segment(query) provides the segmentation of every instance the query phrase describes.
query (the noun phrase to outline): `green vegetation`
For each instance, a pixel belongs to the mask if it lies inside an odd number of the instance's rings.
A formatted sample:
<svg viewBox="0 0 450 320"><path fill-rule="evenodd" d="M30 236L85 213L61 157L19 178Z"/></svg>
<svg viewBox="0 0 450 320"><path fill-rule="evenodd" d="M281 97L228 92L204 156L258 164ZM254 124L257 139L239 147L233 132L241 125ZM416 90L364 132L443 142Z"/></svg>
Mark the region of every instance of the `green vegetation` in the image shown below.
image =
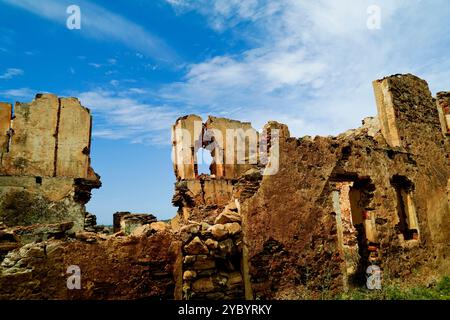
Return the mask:
<svg viewBox="0 0 450 320"><path fill-rule="evenodd" d="M353 289L346 293L337 296L336 299L341 300L450 300L450 276L446 276L437 283L436 283L427 287L423 286L411 287L408 288L402 287L400 283L395 282L385 283L381 290Z"/></svg>

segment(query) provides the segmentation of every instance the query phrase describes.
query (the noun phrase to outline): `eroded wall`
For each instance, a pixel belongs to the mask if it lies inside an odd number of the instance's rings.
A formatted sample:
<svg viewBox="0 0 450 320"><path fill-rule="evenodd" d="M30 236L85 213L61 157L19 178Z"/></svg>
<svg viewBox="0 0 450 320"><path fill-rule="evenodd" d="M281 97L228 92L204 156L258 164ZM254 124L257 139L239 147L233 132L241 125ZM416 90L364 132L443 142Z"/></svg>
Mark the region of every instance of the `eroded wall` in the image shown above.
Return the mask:
<svg viewBox="0 0 450 320"><path fill-rule="evenodd" d="M334 137L292 138L286 126L272 122L266 128L278 129L279 145L278 172L264 175L266 167L259 162L229 177L223 176L233 190L229 199L240 204L244 240L241 259L242 267L240 271L243 278L246 298L278 299L319 298L326 292L335 294L351 288L365 286L367 266L378 265L386 277L409 279L415 274L441 275L448 273L449 204L448 200L449 168L449 140L443 133L441 109L446 112L447 96L441 93L435 103L426 82L412 75L396 75L373 82L379 117L364 119L362 127ZM223 203L206 203L202 197L201 186L206 180L214 180L215 176L182 180L177 183L174 204L180 207L179 215L174 221L182 225L190 220L211 222L223 208ZM235 122L219 122L222 131ZM259 137L264 139L271 135L263 134Z"/></svg>
<svg viewBox="0 0 450 320"><path fill-rule="evenodd" d="M51 94L38 94L31 103L16 103L13 111L11 105L4 103L0 104L0 137L1 155L0 178L0 221L8 226L71 221L75 222L74 229L83 230L85 211L85 203L89 200L91 189L100 187L99 177L90 167L91 116L89 110L83 107L76 98L60 98Z"/></svg>
<svg viewBox="0 0 450 320"><path fill-rule="evenodd" d="M438 108L439 118L441 123L442 131L444 135L450 135L450 92L440 92L436 94L438 95L436 100Z"/></svg>
<svg viewBox="0 0 450 320"><path fill-rule="evenodd" d="M0 229L0 300L36 299L41 300L102 300L173 299L177 286L175 278L180 263L177 259L181 247L169 229L160 230L134 236L108 236L86 232L70 233L71 226L57 225L41 225L26 228ZM80 277L78 283L70 277L77 273Z"/></svg>
<svg viewBox="0 0 450 320"><path fill-rule="evenodd" d="M449 177L449 140L442 135L438 112L426 82L412 75L397 75L374 82L375 91L384 86L381 95L377 93L378 111L390 116L376 123L369 119L360 129L349 131L336 137L294 138L286 139L280 143L280 169L277 175L264 177L256 194L242 205L245 238L249 251L250 274L253 280L253 291L256 296L267 298L278 298L301 295L304 289L340 291L351 286L364 285L365 269L372 264L379 265L386 276L405 278L416 272L448 273L449 227L449 204L446 190ZM359 183L362 191L370 195L359 209L352 209L348 193L350 186ZM399 214L400 200L405 211L413 211L416 218L406 222L409 233L403 233ZM349 224L348 210L362 213L363 223ZM406 185L401 193L407 193L407 197L399 198L395 186L396 177ZM355 234L354 225L359 229L359 233Z"/></svg>
<svg viewBox="0 0 450 320"><path fill-rule="evenodd" d="M244 151L245 163L213 163L210 175L197 174L196 151L210 147L213 157L240 152L223 140L211 138L206 132L219 132L221 137L229 129L243 133L232 138L247 144L251 135L256 132L248 123L211 117L204 123L195 115L179 118L172 129L172 137L176 182L173 204L178 207L178 215L168 223L154 222L154 218L118 213L115 234L107 236L88 232L70 232L97 182L85 156L89 149L85 134L72 139L68 131L63 143L46 132L37 140L26 141L31 127L19 134L19 148L12 153L14 139L7 120L11 112L8 104L0 104L0 128L9 132L2 140L2 158L9 164L2 169L13 173L0 176L0 191L14 194L10 198L2 196L3 220L8 209L11 224L30 226L6 229L0 225L0 298L117 299L153 298L164 299L281 299L328 298L354 287L361 288L365 285L367 266L379 266L384 279L399 279L406 283L413 281L431 281L449 273L450 201L450 145L442 115L448 112L448 94L441 93L433 100L426 82L412 75L396 75L373 82L379 116L364 119L362 127L334 136L292 138L286 125L270 121L257 136L258 148L265 145L269 153L257 155L256 162ZM85 112L74 99L59 102L56 131L81 127L83 132L90 130ZM30 143L32 147L42 138L55 143L53 176L34 176L45 151L23 148ZM79 265L85 274L82 291L66 291L63 271L71 264ZM29 105L53 108L54 97L39 98ZM19 108L25 123L38 116ZM14 154L27 155L29 161L12 161ZM35 223L49 219L58 224L48 226ZM75 122L64 125L66 111ZM70 224L60 222L69 216ZM19 163L30 163L29 169ZM50 206L57 212L46 211Z"/></svg>

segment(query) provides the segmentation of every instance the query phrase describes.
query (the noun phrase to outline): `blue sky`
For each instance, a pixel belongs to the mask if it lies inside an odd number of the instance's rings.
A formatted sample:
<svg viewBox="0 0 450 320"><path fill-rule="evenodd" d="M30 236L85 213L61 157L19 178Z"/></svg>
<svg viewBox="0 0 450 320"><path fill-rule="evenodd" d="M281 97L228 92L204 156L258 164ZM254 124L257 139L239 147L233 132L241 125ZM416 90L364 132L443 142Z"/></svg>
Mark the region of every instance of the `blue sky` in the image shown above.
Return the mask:
<svg viewBox="0 0 450 320"><path fill-rule="evenodd" d="M290 0L271 1L255 0L130 0L126 1L0 0L0 101L30 101L37 92L51 92L63 96L76 96L93 111L94 123L92 155L93 167L102 177L103 187L95 192L87 210L97 215L99 223L111 223L113 212L123 210L153 213L163 220L175 216L176 209L171 206L174 178L170 155L170 125L181 115L195 113L205 116L211 114L252 122L259 129L270 119L288 124L294 136L335 134L360 125L361 119L376 113L371 84L372 80L395 73L414 73L428 81L433 92L450 90L450 6L447 0L322 1ZM81 30L69 30L66 26L66 8L73 3L81 8ZM380 10L380 29L367 29L368 8L375 4Z"/></svg>

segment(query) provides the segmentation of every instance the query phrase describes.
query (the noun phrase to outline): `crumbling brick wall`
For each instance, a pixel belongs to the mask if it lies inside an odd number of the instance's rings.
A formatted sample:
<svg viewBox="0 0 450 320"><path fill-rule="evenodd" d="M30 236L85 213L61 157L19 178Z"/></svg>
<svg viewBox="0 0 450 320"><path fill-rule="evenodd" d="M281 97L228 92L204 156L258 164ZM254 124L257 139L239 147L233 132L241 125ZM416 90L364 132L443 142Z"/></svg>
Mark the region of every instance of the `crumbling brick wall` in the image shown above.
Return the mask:
<svg viewBox="0 0 450 320"><path fill-rule="evenodd" d="M20 225L30 225L36 223L55 223L65 221L73 221L75 230L83 230L85 211L84 205L90 198L90 190L100 186L99 178L90 167L90 145L92 120L89 110L81 106L76 98L60 98L51 94L38 94L32 103L16 103L14 109L7 103L0 103L0 221L9 226Z"/></svg>
<svg viewBox="0 0 450 320"><path fill-rule="evenodd" d="M173 138L174 169L177 180L173 204L179 208L177 217L172 220L172 226L176 229L183 244L183 299L240 299L245 298L243 254L243 238L238 198L242 192L247 196L254 193L256 189L250 190L252 183L244 184L245 177L255 170L259 175L257 158L252 161L249 147L252 138L257 144L259 137L258 133L247 123L222 118L210 117L204 124L199 116L191 115L177 120L172 130ZM196 154L202 147L211 152L213 162L210 166L211 175L199 175ZM238 191L237 185L242 186Z"/></svg>
<svg viewBox="0 0 450 320"><path fill-rule="evenodd" d="M85 139L61 148L73 146L73 151L60 154L58 133L53 137L35 121L40 117L32 110L50 114L45 120L55 133L61 131L62 100L56 104L54 95L38 96L29 109L19 109L16 126L7 123L10 118L10 105L0 104L0 130L8 132L0 140L4 175L0 177L1 217L15 228L0 227L0 298L109 299L161 298L168 299L284 299L319 298L365 284L366 268L371 265L380 266L384 279L397 278L404 280L449 275L450 205L450 142L442 115L447 112L448 94L441 93L433 100L426 82L412 75L396 75L373 82L379 117L364 119L362 127L334 136L292 138L286 125L270 121L259 134L248 123L211 117L204 124L199 116L191 115L178 119L172 129L174 168L176 180L173 204L178 207L178 215L168 224L155 221L153 215L144 217L122 213L116 215L116 233L112 235L70 231L77 223L91 190L98 182L86 160ZM67 291L64 272L68 265L78 265L84 272L84 288L80 291ZM198 174L196 153L201 147L210 150L214 160L210 175ZM44 140L53 147L54 157L50 151L34 150L32 146ZM15 137L10 128L19 130L21 122L33 124ZM235 157L242 154L243 163L227 163L227 155ZM256 158L248 151L254 135L257 142ZM75 100L68 103L82 113L74 119L87 119ZM43 129L39 138L26 138L37 128ZM235 134L231 147L227 142L227 128ZM4 212L18 212L16 221ZM50 203L56 212L43 211ZM56 223L51 225L35 224L41 221ZM59 110L55 119L51 110ZM38 165L41 160L46 163L42 168Z"/></svg>
<svg viewBox="0 0 450 320"><path fill-rule="evenodd" d="M246 298L289 298L316 297L321 292L338 293L350 287L364 285L366 268L370 265L378 265L386 277L409 278L411 274L431 270L441 275L448 271L448 258L449 218L448 186L450 174L449 165L449 141L442 133L443 127L438 108L446 105L445 94L439 94L437 106L425 81L411 75L397 75L373 82L379 117L364 119L362 127L334 137L292 138L286 126L271 121L265 129L278 129L279 144L278 173L271 175L263 175L268 163L262 165L260 160L244 170L227 170L239 174L231 176L195 177L195 157L191 158L192 175L186 180L179 174L174 202L180 209L177 223L186 223L191 217L198 222L214 219L223 207L222 203L205 203L201 187L195 188L189 186L202 186L205 180L217 186L225 180L232 192L230 199L239 203L244 238L241 269ZM259 142L271 135L264 134L259 136ZM222 129L226 129L227 121L222 119ZM236 124L230 121L230 129ZM220 145L223 150L228 146Z"/></svg>
<svg viewBox="0 0 450 320"><path fill-rule="evenodd" d="M109 230L95 225L95 216L86 216L85 207L91 196L91 189L100 187L99 177L90 167L91 114L74 98L59 98L50 94L36 96L35 100L28 104L17 103L14 109L8 104L0 103L0 299L173 299L181 289L181 245L168 224L157 221L153 215L120 214L117 233L110 234ZM68 285L73 267L80 272L80 288L75 288ZM89 222L87 228L90 232L83 231L85 220Z"/></svg>
<svg viewBox="0 0 450 320"><path fill-rule="evenodd" d="M280 169L277 175L264 177L257 193L243 205L245 243L249 249L250 274L253 279L253 295L268 298L294 296L304 289L339 291L353 285L364 285L366 267L373 263L379 265L385 276L405 278L428 267L441 274L448 272L448 261L449 215L449 205L446 190L450 174L449 157L449 141L442 136L437 109L425 81L411 75L397 75L375 82L380 122L368 118L362 128L349 131L336 137L288 138L280 142ZM348 227L349 219L345 220L346 209L353 213L358 233ZM360 203L352 206L349 192L360 192ZM342 189L342 183L348 186Z"/></svg>

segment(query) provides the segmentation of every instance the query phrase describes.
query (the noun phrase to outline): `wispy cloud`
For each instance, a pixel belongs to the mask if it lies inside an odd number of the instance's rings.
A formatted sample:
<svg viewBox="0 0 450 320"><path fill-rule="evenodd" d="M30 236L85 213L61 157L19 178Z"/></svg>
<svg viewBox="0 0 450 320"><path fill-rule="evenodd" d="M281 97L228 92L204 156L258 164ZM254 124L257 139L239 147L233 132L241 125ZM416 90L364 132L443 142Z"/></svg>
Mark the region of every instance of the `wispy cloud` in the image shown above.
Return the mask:
<svg viewBox="0 0 450 320"><path fill-rule="evenodd" d="M2 74L0 74L0 79L11 79L17 76L23 75L24 73L25 72L21 69L15 68L9 68Z"/></svg>
<svg viewBox="0 0 450 320"><path fill-rule="evenodd" d="M211 27L218 31L222 31L227 28L235 26L243 21L255 21L264 17L270 16L276 13L282 6L283 1L251 0L195 0L167 0L165 1L172 5L178 14L182 14L188 11L194 10L198 11L206 17Z"/></svg>
<svg viewBox="0 0 450 320"><path fill-rule="evenodd" d="M106 89L99 88L94 90L84 92L74 93L80 100L83 105L91 109L95 117L93 137L112 139L128 139L133 143L156 144L167 144L170 139L170 127L172 123L181 113L172 107L165 105L157 105L145 102L142 98L138 100L135 96L136 90Z"/></svg>
<svg viewBox="0 0 450 320"><path fill-rule="evenodd" d="M367 9L374 1L361 0L321 1L300 1L292 0L270 1L248 0L213 1L167 0L180 14L189 10L195 10L204 15L210 26L216 30L234 32L248 43L249 48L238 55L221 55L189 66L183 80L164 87L161 91L162 98L173 104L195 107L202 112L214 113L251 121L258 127L271 119L282 121L288 124L295 135L314 134L334 134L358 125L363 117L377 113L370 81L389 74L411 72L426 78L435 73L440 75L428 79L432 88L437 87L433 80L446 81L450 78L450 64L448 57L450 34L450 25L443 23L450 14L450 8L444 0L425 2L417 0L375 1L381 10L381 30L369 30L366 24L368 16Z"/></svg>
<svg viewBox="0 0 450 320"><path fill-rule="evenodd" d="M30 101L35 95L38 91L28 88L17 88L15 89L9 89L1 91L0 92L1 95L7 97L5 98L18 99L16 98L27 100L25 101Z"/></svg>
<svg viewBox="0 0 450 320"><path fill-rule="evenodd" d="M146 30L141 26L129 20L98 5L89 2L85 0L79 0L75 3L81 8L81 27L80 34L89 37L107 41L118 41L129 47L157 60L168 62L172 62L177 59L176 55L172 49L160 38ZM65 9L74 2L67 0L0 0L8 4L19 7L39 16L64 25L68 16Z"/></svg>
<svg viewBox="0 0 450 320"><path fill-rule="evenodd" d="M96 68L100 68L103 66L101 64L95 63L88 63L89 66Z"/></svg>

